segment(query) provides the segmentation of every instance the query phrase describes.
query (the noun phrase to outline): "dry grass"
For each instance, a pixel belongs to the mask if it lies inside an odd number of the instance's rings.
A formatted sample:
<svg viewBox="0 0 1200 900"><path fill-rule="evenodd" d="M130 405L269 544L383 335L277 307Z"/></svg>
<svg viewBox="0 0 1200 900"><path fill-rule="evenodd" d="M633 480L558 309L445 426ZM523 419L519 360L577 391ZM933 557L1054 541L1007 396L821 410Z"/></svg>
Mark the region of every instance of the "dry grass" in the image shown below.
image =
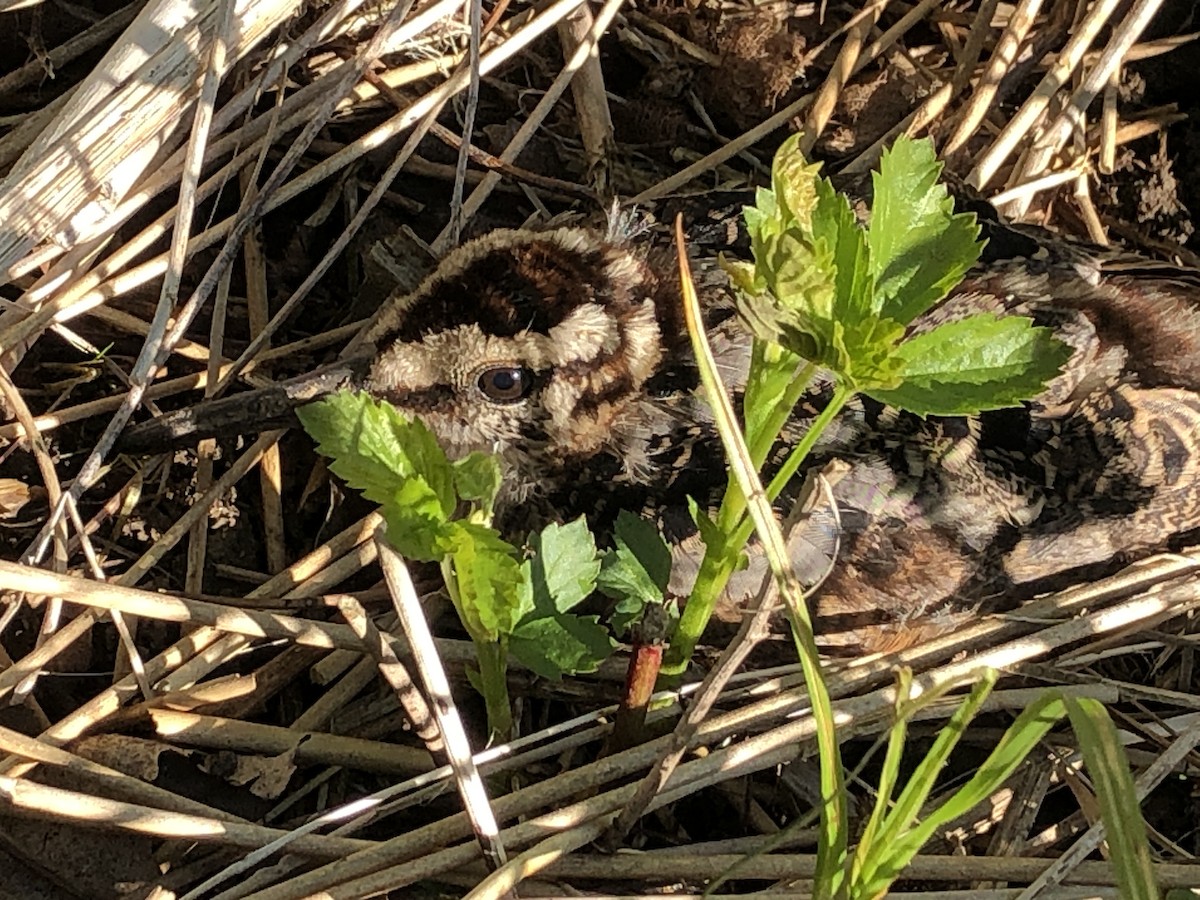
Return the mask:
<svg viewBox="0 0 1200 900"><path fill-rule="evenodd" d="M182 394L217 396L237 381L257 385L350 339L366 309L338 318L338 298L380 291L380 271L404 278L469 232L531 209L534 221L571 203L591 215L615 192L645 205L674 192L745 186L761 175L781 134L803 125L817 152L861 173L898 132L933 135L959 177L1015 214L1104 240L1105 222L1088 193L1098 167L1111 168L1115 147L1178 121L1171 108L1124 121L1115 98L1122 64L1177 47L1179 40L1138 43L1159 2L1043 2L747 4L501 3L485 8L474 53L468 14L455 0L387 8L347 0L308 10L283 0L196 5L150 0L77 21L65 7L1 2L0 29L14 21L32 49L29 62L0 67L0 341L5 473L14 484L0 578L0 729L0 854L35 897L37 870L65 896L149 895L235 898L365 897L425 882L476 897L583 890L628 896L665 887L685 896L761 843L729 834L776 836L779 848L748 861L738 884L791 886L811 871L813 834L780 826L804 818L812 797L806 695L794 670L744 672L732 679L634 837L644 851L610 856L585 848L603 834L670 742L668 735L599 759L621 666L555 686L516 673L522 738L476 754L499 826L491 858L514 860L486 881L472 827L448 787L454 779L403 725L404 680L395 677L409 647L372 585L377 517L338 521L336 535L301 546L297 519L320 523L305 483L312 456L270 432L226 460L210 445L185 458L127 459L112 444L133 411ZM1009 679L989 702L993 726L1027 703L1031 685L1056 684L1104 699L1117 714L1146 793L1168 777L1190 786L1200 725L1189 614L1200 602L1196 554L1166 555L897 656L829 667L844 739L865 744L887 726L895 665L908 664L936 685L993 664ZM1079 860L1096 845L1094 801L1071 747L1057 744L1032 760L1010 788L944 835L912 871L914 897L1017 897L1057 857L1073 861L1052 896L1113 896L1107 865ZM1151 835L1162 885L1191 886L1195 815L1185 803ZM459 689L469 644L439 637L434 644ZM149 784L172 759L191 774ZM985 750L996 735L982 727L967 742ZM325 608L340 601L352 625L335 622ZM679 711L673 705L654 714L667 728ZM1085 112L1102 93L1104 115Z"/></svg>

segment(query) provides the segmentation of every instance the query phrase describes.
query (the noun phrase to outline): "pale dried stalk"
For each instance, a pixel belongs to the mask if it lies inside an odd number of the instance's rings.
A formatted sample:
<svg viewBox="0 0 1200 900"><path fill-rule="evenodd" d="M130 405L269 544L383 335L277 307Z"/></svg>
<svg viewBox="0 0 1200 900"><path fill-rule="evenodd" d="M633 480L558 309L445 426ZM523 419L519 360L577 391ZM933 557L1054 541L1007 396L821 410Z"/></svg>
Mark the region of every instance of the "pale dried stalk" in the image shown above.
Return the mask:
<svg viewBox="0 0 1200 900"><path fill-rule="evenodd" d="M834 64L816 95L806 117L800 144L800 151L808 156L831 116L843 89L858 68L862 55L863 46L887 5L887 0L876 0L872 4L858 13L847 34ZM917 7L926 11L934 6L938 0L924 0Z"/></svg>
<svg viewBox="0 0 1200 900"><path fill-rule="evenodd" d="M441 754L445 749L437 723L424 698L420 693L404 665L396 656L392 645L385 640L357 599L347 594L328 599L335 602L339 612L362 642L378 668L379 673L394 693L414 732L422 741L431 755Z"/></svg>
<svg viewBox="0 0 1200 900"><path fill-rule="evenodd" d="M52 507L58 503L63 494L61 484L48 448L41 434L36 431L32 414L8 372L0 366L0 394L3 398L6 408L10 411L25 434L31 435L27 442L45 486L49 503ZM67 531L65 522L54 530L54 552L53 561L55 571L65 572L67 568ZM61 605L52 597L47 605L48 609ZM44 628L38 640L47 633Z"/></svg>
<svg viewBox="0 0 1200 900"><path fill-rule="evenodd" d="M291 131L307 117L309 108L327 91L333 75L328 73L284 98L280 105L244 124L238 122L265 87L278 82L284 72L317 44L338 36L337 22L365 0L340 0L302 35L288 44L283 53L274 58L255 81L240 91L223 107L214 120L214 132L222 133L237 123L236 132L218 140L209 147L205 159L206 168L236 150L232 162L209 177L201 191L201 197L207 197L237 171L261 153L261 138L275 130ZM183 149L177 151L132 192L97 229L109 235L151 199L176 184L181 175ZM446 71L459 57L451 55L437 59L422 61L387 70L378 76L395 88ZM38 249L4 273L5 278L11 280L38 270L63 253L63 248L52 244ZM136 237L136 250L126 250L127 243L113 256L125 253L123 265L161 237L170 218L169 212L155 220L143 233L154 228L158 229L150 238ZM364 82L337 106L339 111L357 106L377 92ZM51 269L23 299L31 303L40 302L51 289L38 293L40 287L57 278L56 271ZM0 138L0 166L7 162L6 147L18 130ZM116 270L109 268L107 278Z"/></svg>
<svg viewBox="0 0 1200 900"><path fill-rule="evenodd" d="M1104 89L1101 115L1099 160L1096 168L1102 175L1112 175L1115 170L1115 161L1119 120L1117 105L1118 94L1123 68L1119 65L1113 71Z"/></svg>
<svg viewBox="0 0 1200 900"><path fill-rule="evenodd" d="M954 74L948 82L944 83L925 99L908 125L904 129L907 136L916 137L934 122L969 83L974 73L999 0L983 0L974 21Z"/></svg>
<svg viewBox="0 0 1200 900"><path fill-rule="evenodd" d="M515 891L520 883L573 852L599 838L609 827L613 816L609 815L554 835L532 846L491 874L465 896L464 900L502 900L507 897L515 897Z"/></svg>
<svg viewBox="0 0 1200 900"><path fill-rule="evenodd" d="M240 817L177 794L122 772L117 771L37 739L0 726L0 752L68 772L95 791L116 799L166 810L227 821L244 822Z"/></svg>
<svg viewBox="0 0 1200 900"><path fill-rule="evenodd" d="M589 49L589 44L581 44L498 158L509 165L514 162L567 87L576 72L583 64ZM464 223L474 215L501 180L501 175L489 171L463 204L462 219ZM607 0L597 17L591 35L592 41L598 41L616 14L624 0ZM452 229L446 227L432 242L431 246L435 253L443 253L451 247Z"/></svg>
<svg viewBox="0 0 1200 900"><path fill-rule="evenodd" d="M135 679L131 676L113 685L40 734L39 739L56 747L75 739L118 710L124 701L138 695L138 687ZM221 634L216 630L201 626L145 663L146 676L152 683L215 641ZM23 774L35 765L12 755L0 762L0 773L15 776ZM91 615L89 610L82 615Z"/></svg>
<svg viewBox="0 0 1200 900"><path fill-rule="evenodd" d="M32 424L37 431L43 434L71 423L109 412L119 407L125 395L116 394L34 417ZM342 341L359 331L364 323L360 321L325 332L312 338L307 338L263 352L258 362L264 365L274 360L287 358ZM193 390L204 389L208 382L208 374L201 372L155 383L147 390L145 396L147 400L162 398ZM0 440L15 440L23 438L27 431L19 421L0 425ZM243 378L259 386L266 386L269 382L252 369L243 373ZM230 370L231 364L226 361L219 370L222 374Z"/></svg>
<svg viewBox="0 0 1200 900"><path fill-rule="evenodd" d="M476 766L460 713L451 693L448 679L418 596L403 558L387 541L382 528L375 539L384 575L394 607L410 646L416 666L431 700L449 764L453 772L457 788L473 832L489 869L498 869L506 863L507 856L487 791Z"/></svg>
<svg viewBox="0 0 1200 900"><path fill-rule="evenodd" d="M1020 183L993 196L990 201L998 207L1023 200L1027 201L1040 192L1055 188L1074 180L1087 170L1087 160L1078 160L1065 170L1050 173Z"/></svg>
<svg viewBox="0 0 1200 900"><path fill-rule="evenodd" d="M481 46L483 25L482 16L482 0L467 0L467 18L469 27L467 67L469 74L469 82L467 88L461 138L455 165L455 175L451 190L449 206L449 223L454 235L455 244L460 240L462 224L462 201L468 167L469 155L474 136L475 118L478 110L480 79ZM436 119L436 112L430 114Z"/></svg>
<svg viewBox="0 0 1200 900"><path fill-rule="evenodd" d="M279 439L282 431L273 431L260 436L206 492L196 499L186 512L137 560L115 580L122 585L136 584L181 540L196 521L207 517L212 504L224 494L249 471L257 465L264 450Z"/></svg>
<svg viewBox="0 0 1200 900"><path fill-rule="evenodd" d="M1008 23L989 59L988 67L978 83L969 103L962 113L959 123L943 150L943 155L948 156L954 153L975 133L990 110L1001 81L1014 62L1022 42L1040 10L1042 0L1021 0Z"/></svg>
<svg viewBox="0 0 1200 900"><path fill-rule="evenodd" d="M110 611L110 617L118 633L120 641L120 650L128 664L126 668L131 671L145 700L152 700L153 692L145 671L144 663L136 646L130 622L120 612ZM78 540L93 578L100 582L107 579L93 548L88 532L75 503L68 501L67 510L78 535ZM17 691L13 696L19 696L21 691Z"/></svg>
<svg viewBox="0 0 1200 900"><path fill-rule="evenodd" d="M172 0L163 0L141 12L127 39L119 40L107 59L115 65L103 67L76 93L48 131L29 148L0 188L0 219L7 227L0 237L0 269L8 269L42 241L52 239L70 246L97 235L94 229L122 199L165 146L182 110L198 96L197 72L209 41L218 0L199 0L194 12ZM240 59L295 12L295 0L245 0L239 5L237 39L230 49L231 62Z"/></svg>
<svg viewBox="0 0 1200 900"><path fill-rule="evenodd" d="M581 47L586 48L583 62L570 82L570 86L586 162L589 185L601 195L607 194L609 180L607 169L613 142L614 129L596 42L592 35L596 31L594 15L586 5L578 9L558 26L558 34L565 58L572 60Z"/></svg>
<svg viewBox="0 0 1200 900"><path fill-rule="evenodd" d="M21 156L27 148L48 126L67 105L79 86L75 85L68 89L61 95L40 108L21 117L21 123L0 138L0 170L4 169ZM29 272L44 264L44 259L39 259L23 272ZM18 275L11 270L6 277L11 278ZM49 251L51 259L56 253ZM40 254L34 253L31 257L36 257Z"/></svg>
<svg viewBox="0 0 1200 900"><path fill-rule="evenodd" d="M628 879L649 879L659 884L679 879L701 881L718 877L736 864L739 878L776 881L811 878L815 872L816 856L807 854L766 854L750 857L729 854L697 859L660 851L614 857L574 857L564 859L547 867L546 876L570 883L574 880L623 878ZM903 877L917 881L971 881L977 879L1012 881L1029 881L1047 869L1049 861L1039 857L917 856L905 870ZM1195 882L1195 865L1154 863L1161 887L1190 886ZM1092 861L1081 865L1075 880L1091 885L1115 885L1115 875L1108 861ZM1074 897L1091 898L1102 896L1094 887ZM1070 895L1056 892L1052 896L1058 900ZM961 896L981 897L978 891ZM938 893L925 898L952 896ZM910 896L905 891L894 896ZM793 892L788 897L804 896ZM998 895L1011 898L1011 893Z"/></svg>
<svg viewBox="0 0 1200 900"><path fill-rule="evenodd" d="M233 26L233 0L219 0L213 34L201 75L201 85L186 146L184 166L168 255L168 267L161 286L157 305L145 341L131 371L129 391L89 459L102 460L110 452L105 441L114 441L124 423L122 416L140 404L146 389L157 375L157 363L177 301L197 197L205 148L208 144L217 92L227 65L227 46ZM193 524L186 557L185 589L198 593L202 590L208 531L206 518L199 518ZM215 441L198 448L197 488L202 495L211 485ZM223 310L219 296L212 324L212 334L219 342L223 327ZM126 653L119 653L114 666L114 680L118 680L127 673L129 659ZM208 362L209 374L220 365L221 344L210 340L214 354ZM229 274L220 282L227 298ZM86 482L89 467L86 462L79 477ZM129 626L135 632L138 620L131 616Z"/></svg>
<svg viewBox="0 0 1200 900"><path fill-rule="evenodd" d="M283 481L283 464L280 447L276 444L265 452L259 468L260 491L267 572L274 575L287 568L287 558L282 497ZM270 317L266 259L262 243L262 227L259 223L252 227L243 242L242 251L247 297L248 323L252 339L261 333ZM240 186L244 196L251 196L258 188L244 169L240 175ZM221 372L209 368L209 383L214 389L221 379ZM270 350L269 341L263 350Z"/></svg>
<svg viewBox="0 0 1200 900"><path fill-rule="evenodd" d="M1120 65L1126 54L1160 8L1162 0L1138 0L1125 18L1115 30L1096 65L1090 70L1063 110L1042 133L1034 144L1023 171L1028 175L1040 174L1058 153L1074 131L1084 129L1087 109Z"/></svg>
<svg viewBox="0 0 1200 900"><path fill-rule="evenodd" d="M93 796L0 775L0 806L10 816L71 824L75 826L129 831L165 839L185 838L192 841L241 848L257 848L287 835L281 830L219 818L203 817ZM293 852L320 859L333 859L374 846L375 842L358 839L322 836L298 837L288 845Z"/></svg>
<svg viewBox="0 0 1200 900"><path fill-rule="evenodd" d="M208 625L223 631L258 638L288 639L297 645L328 649L340 648L362 651L362 642L348 626L309 620L267 611L241 608L183 597L177 597L110 583L102 583L0 560L0 583L7 590L59 597L94 609L113 610L163 621L194 625ZM0 672L0 696L4 695L33 668L49 660L34 651L11 668ZM475 657L468 645L446 640L439 645L442 656L459 663L470 661ZM384 636L399 656L407 655L408 649L401 640L392 636ZM64 630L75 624L75 619Z"/></svg>
<svg viewBox="0 0 1200 900"><path fill-rule="evenodd" d="M1092 43L1122 0L1098 0L1075 30L1051 68L1032 94L1003 129L1001 133L982 155L967 177L968 183L981 190L989 184L1000 167L1043 116L1051 100L1065 84L1079 65L1087 49Z"/></svg>
<svg viewBox="0 0 1200 900"><path fill-rule="evenodd" d="M347 529L282 573L248 595L248 599L263 597L280 597L284 599L319 596L326 590L341 583L375 560L374 545L367 540L379 521L376 513ZM159 687L164 694L182 691L199 682L214 669L231 660L253 641L251 637L239 634L228 634L192 660L184 664L161 681ZM368 526L372 529L365 537L361 537L361 529Z"/></svg>
<svg viewBox="0 0 1200 900"><path fill-rule="evenodd" d="M434 765L429 753L422 748L318 732L301 732L286 728L158 708L145 708L141 711L160 738L174 743L211 749L227 749L239 752L270 756L293 753L296 764L337 765L385 774L407 776L428 772Z"/></svg>

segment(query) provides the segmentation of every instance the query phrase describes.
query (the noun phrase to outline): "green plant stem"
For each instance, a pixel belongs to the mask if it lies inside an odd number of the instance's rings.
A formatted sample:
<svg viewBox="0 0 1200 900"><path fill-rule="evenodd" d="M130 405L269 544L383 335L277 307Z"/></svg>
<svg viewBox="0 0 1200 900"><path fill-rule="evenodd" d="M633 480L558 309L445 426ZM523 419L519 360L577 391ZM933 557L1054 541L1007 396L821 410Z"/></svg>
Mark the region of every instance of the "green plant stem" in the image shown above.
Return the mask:
<svg viewBox="0 0 1200 900"><path fill-rule="evenodd" d="M490 736L493 742L503 742L511 739L513 728L511 705L507 687L507 641L503 637L497 642L474 641L478 659L481 692L484 698Z"/></svg>
<svg viewBox="0 0 1200 900"><path fill-rule="evenodd" d="M495 642L484 635L471 634L467 624L468 618L463 615L460 594L452 556L446 556L441 563L443 579L460 621L466 626L476 650L479 673L478 682L475 686L484 698L490 736L493 740L506 741L511 737L513 724L510 700L507 687L507 638L502 635Z"/></svg>
<svg viewBox="0 0 1200 900"><path fill-rule="evenodd" d="M722 545L707 546L694 586L662 665L663 679L676 678L686 670L698 642L711 617L717 601L737 567L739 558L753 531L753 524L745 514L746 502L741 490L731 481L716 518L717 529L728 538ZM766 488L767 499L774 501L801 466L822 434L855 393L851 388L838 384L830 401L817 417ZM812 366L806 366L790 386L783 402L779 402L779 423L769 441L766 436L770 432L765 428L752 450L752 462L759 467L811 377ZM761 451L761 456L754 459L754 451ZM786 406L786 398L792 399Z"/></svg>

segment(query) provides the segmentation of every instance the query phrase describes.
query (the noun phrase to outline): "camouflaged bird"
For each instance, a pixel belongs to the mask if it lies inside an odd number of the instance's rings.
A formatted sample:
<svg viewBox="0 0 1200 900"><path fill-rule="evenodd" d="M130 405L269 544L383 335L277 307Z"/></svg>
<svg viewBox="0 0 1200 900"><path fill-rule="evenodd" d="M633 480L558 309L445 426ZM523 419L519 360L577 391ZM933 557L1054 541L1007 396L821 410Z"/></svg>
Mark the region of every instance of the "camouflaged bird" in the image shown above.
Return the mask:
<svg viewBox="0 0 1200 900"><path fill-rule="evenodd" d="M1141 260L1099 256L1076 244L1039 240L992 222L989 251L949 297L910 326L915 331L978 312L1026 316L1051 329L1074 351L1067 365L1036 399L1021 406L971 417L922 419L861 397L840 414L812 452L812 466L840 458L849 468L832 489L837 509L819 508L793 531L788 543L799 578L810 583L828 574L813 602L825 646L840 653L895 649L947 630L977 612L1060 584L1072 571L1137 557L1200 525L1200 451L1200 273ZM387 302L363 337L371 350L345 379L425 421L453 457L480 449L499 454L506 474L497 523L517 539L539 523L586 514L601 532L621 508L653 515L676 548L672 590L685 596L702 550L686 510L686 496L715 506L725 482L725 465L681 320L678 281L670 249L616 227L604 232L569 226L547 231L497 230L451 252L417 290ZM699 279L709 335L728 387L739 392L748 366L750 339L738 322L728 284L717 266L699 262ZM828 384L818 381L797 407L775 456L796 440L829 397ZM730 584L724 608L734 610L758 590L764 568L754 564ZM196 432L192 418L175 435Z"/></svg>

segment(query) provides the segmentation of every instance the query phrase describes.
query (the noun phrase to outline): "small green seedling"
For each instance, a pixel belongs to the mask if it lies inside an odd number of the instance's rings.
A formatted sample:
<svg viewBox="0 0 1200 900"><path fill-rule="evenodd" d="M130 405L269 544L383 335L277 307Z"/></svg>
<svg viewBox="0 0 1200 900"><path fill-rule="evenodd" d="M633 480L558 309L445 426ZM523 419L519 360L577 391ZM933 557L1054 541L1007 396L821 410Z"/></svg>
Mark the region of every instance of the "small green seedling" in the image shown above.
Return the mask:
<svg viewBox="0 0 1200 900"><path fill-rule="evenodd" d="M477 452L450 462L433 435L420 421L406 418L390 405L362 393L341 392L300 409L300 419L323 455L331 458L330 470L381 507L389 541L409 560L439 562L452 602L477 651L478 670L467 674L485 700L491 734L505 738L513 729L506 679L509 652L533 671L548 678L592 670L612 651L613 643L596 616L579 616L570 611L594 591L603 560L583 519L561 526L552 524L530 538L525 558L492 527L491 520L501 481L500 462L493 456Z"/></svg>
<svg viewBox="0 0 1200 900"><path fill-rule="evenodd" d="M941 169L930 143L901 137L883 157L874 181L874 204L869 227L859 225L848 200L801 155L798 134L783 144L774 161L771 190L759 189L755 206L745 209L754 262L723 261L738 291L739 313L755 335L743 406L745 436L752 467L758 471L818 368L833 378L833 396L766 488L773 501L797 472L823 431L857 392L918 415L968 415L1017 404L1036 395L1069 358L1070 349L1027 318L977 314L912 333L911 324L947 296L977 260L982 248L975 216L953 213L953 200L937 179ZM715 519L693 509L707 552L662 670L669 676L684 671L718 598L739 562L752 530L740 489L731 481Z"/></svg>

